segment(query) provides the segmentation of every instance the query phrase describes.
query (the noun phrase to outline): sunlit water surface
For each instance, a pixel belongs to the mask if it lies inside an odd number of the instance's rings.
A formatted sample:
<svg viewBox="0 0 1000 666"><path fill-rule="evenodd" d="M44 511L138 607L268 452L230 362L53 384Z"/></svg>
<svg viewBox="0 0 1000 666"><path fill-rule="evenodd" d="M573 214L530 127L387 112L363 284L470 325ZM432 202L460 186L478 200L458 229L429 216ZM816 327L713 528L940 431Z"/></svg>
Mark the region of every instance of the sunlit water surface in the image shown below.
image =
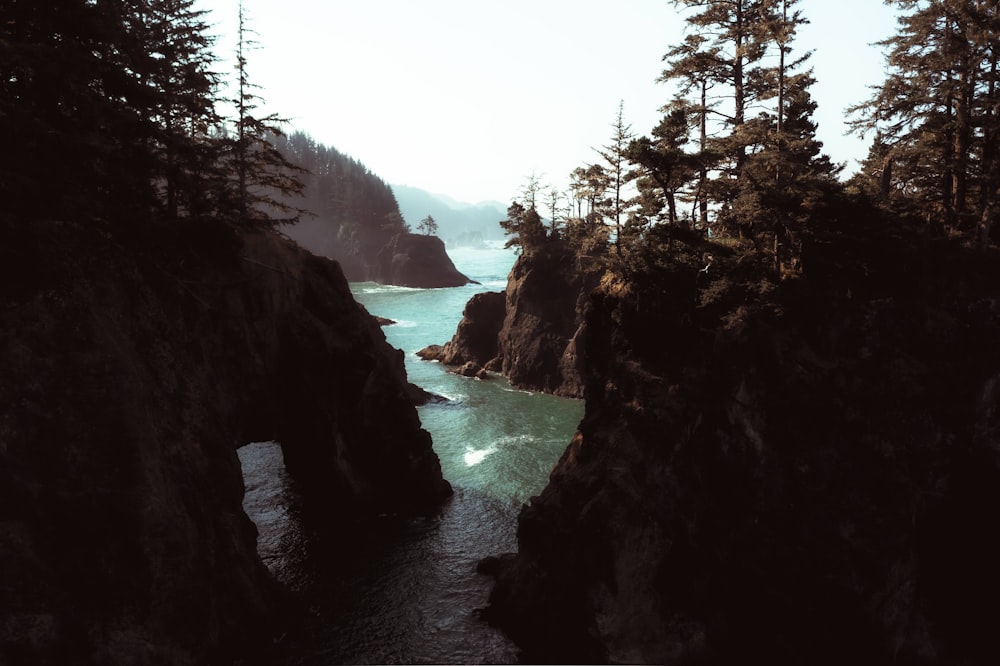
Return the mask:
<svg viewBox="0 0 1000 666"><path fill-rule="evenodd" d="M448 398L450 402L420 407L421 422L432 435L445 478L451 482L456 492L437 515L416 519L384 518L358 536L332 530L300 509L294 489L284 475L279 447L273 443L256 443L239 449L246 483L245 508L260 530L258 549L275 576L304 600L308 611L281 643L288 664L312 665L351 663L516 663L518 650L503 635L477 618L476 610L486 605L491 580L475 572L476 562L485 556L515 550L516 517L521 505L543 488L552 467L566 447L583 412L583 403L514 389L503 379L483 381L456 376L437 363L419 361L414 352L430 344L443 344L453 335L466 302L477 292L502 290L515 256L508 250L493 246L489 249L448 249L458 269L481 284L449 289L420 290L361 283L351 285L357 299L372 313L398 322L383 329L390 344L405 351L409 380L431 392Z"/></svg>

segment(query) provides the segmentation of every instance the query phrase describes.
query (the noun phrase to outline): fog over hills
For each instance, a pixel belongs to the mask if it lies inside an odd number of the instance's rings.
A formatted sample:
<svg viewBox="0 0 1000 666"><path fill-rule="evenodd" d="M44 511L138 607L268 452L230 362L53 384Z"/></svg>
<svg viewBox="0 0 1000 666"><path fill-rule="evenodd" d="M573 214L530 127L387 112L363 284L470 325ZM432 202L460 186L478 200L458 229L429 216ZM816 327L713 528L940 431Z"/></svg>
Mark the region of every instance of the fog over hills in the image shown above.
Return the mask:
<svg viewBox="0 0 1000 666"><path fill-rule="evenodd" d="M391 188L394 194L401 213L406 222L415 230L421 221L430 215L438 225L437 235L449 245L467 245L489 240L499 240L505 238L498 221L506 218L506 203L490 201L471 204L458 201L446 195L428 192L412 186L393 184Z"/></svg>

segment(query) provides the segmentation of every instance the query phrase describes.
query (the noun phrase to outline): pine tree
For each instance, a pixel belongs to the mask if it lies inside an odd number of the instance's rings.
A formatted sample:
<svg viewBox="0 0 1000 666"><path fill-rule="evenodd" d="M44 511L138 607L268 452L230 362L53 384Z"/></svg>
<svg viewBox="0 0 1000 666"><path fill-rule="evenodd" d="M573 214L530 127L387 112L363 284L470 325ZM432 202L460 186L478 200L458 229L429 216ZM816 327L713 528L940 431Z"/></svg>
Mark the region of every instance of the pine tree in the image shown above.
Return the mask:
<svg viewBox="0 0 1000 666"><path fill-rule="evenodd" d="M505 247L519 247L528 254L546 239L546 230L541 218L534 206L526 207L520 203L515 201L508 207L507 218L499 222L500 226L509 237L505 243Z"/></svg>
<svg viewBox="0 0 1000 666"><path fill-rule="evenodd" d="M437 233L438 229L438 225L432 216L428 214L417 226L417 230L427 235L432 235Z"/></svg>
<svg viewBox="0 0 1000 666"><path fill-rule="evenodd" d="M216 179L220 147L213 134L223 122L217 111L219 78L213 67L217 62L211 50L214 40L208 36L208 26L205 21L206 11L194 9L194 0L148 0L136 3L136 10L131 19L131 31L140 38L141 50L132 57L143 64L139 71L142 85L147 89L151 102L147 111L148 120L152 123L150 147L155 159L155 177L159 186L163 211L166 219L175 220L181 216L202 217L212 212L209 197L212 181Z"/></svg>
<svg viewBox="0 0 1000 666"><path fill-rule="evenodd" d="M623 197L623 189L631 177L628 167L628 150L630 142L633 137L630 126L625 124L623 112L623 102L620 102L615 121L612 126L613 132L610 144L597 151L606 163L610 196L607 203L606 212L608 217L613 221L615 232L615 251L620 257L621 251L621 238L623 217L630 204Z"/></svg>
<svg viewBox="0 0 1000 666"><path fill-rule="evenodd" d="M151 203L150 162L146 149L149 132L141 112L149 102L125 56L137 48L124 20L124 9L110 3L95 3L84 0L55 0L45 3L0 0L0 127L3 157L0 161L0 190L6 214L19 218L47 217L91 221L135 220L146 216Z"/></svg>
<svg viewBox="0 0 1000 666"><path fill-rule="evenodd" d="M689 125L688 118L688 107L681 101L670 110L653 130L650 137L641 137L631 142L627 151L627 158L639 167L636 173L642 211L633 218L633 225L645 226L649 221L659 219L662 210L666 208L667 216L664 221L672 225L678 223L677 197L680 190L691 181L695 173L701 172L698 156L689 154L683 150L688 140ZM694 196L699 205L703 200L699 193Z"/></svg>
<svg viewBox="0 0 1000 666"><path fill-rule="evenodd" d="M255 46L242 0L238 8L238 39L236 55L236 96L233 101L236 110L235 135L229 140L229 159L235 187L233 194L237 226L251 227L296 222L302 210L288 203L289 197L299 195L303 192L302 170L284 157L274 144L275 140L284 136L279 126L285 121L274 113L259 118L254 112L259 108L260 97L254 92L258 86L250 82L248 60L249 51Z"/></svg>
<svg viewBox="0 0 1000 666"><path fill-rule="evenodd" d="M805 23L803 16L792 8L799 0L780 0L767 28L769 46L778 52L777 66L762 71L759 99L777 99L773 113L765 112L746 124L744 136L754 142L742 171L730 214L756 240L771 239L776 264L779 268L794 266L798 260L801 230L834 184L833 176L840 170L822 152L822 143L816 139L816 125L812 118L817 106L808 92L814 81L811 71L798 71L810 57L809 52L797 59L790 59L791 46L797 27Z"/></svg>
<svg viewBox="0 0 1000 666"><path fill-rule="evenodd" d="M771 239L777 268L796 266L801 248L801 235L811 217L821 206L828 192L834 188L836 174L839 170L822 151L822 143L816 139L816 125L812 118L816 106L808 90L814 80L809 72L787 77L784 98L784 110L780 116L761 116L753 125L755 134L759 136L760 147L749 156L743 171L731 213L749 227L750 236L758 240Z"/></svg>
<svg viewBox="0 0 1000 666"><path fill-rule="evenodd" d="M700 98L691 106L701 114L700 124L702 131L701 149L704 154L714 154L719 159L709 168L706 164L701 191L724 205L732 200L735 186L746 159L750 141L743 132L748 110L759 100L762 62L767 50L770 24L774 15L775 0L674 0L675 5L693 11L684 18L693 32L682 45L667 53L668 64L661 77L663 81L681 80L683 93L689 93L696 88ZM732 98L731 108L723 110L718 98ZM707 222L708 201L701 206L703 222ZM708 172L716 171L715 182L708 184ZM709 122L710 116L720 122Z"/></svg>
<svg viewBox="0 0 1000 666"><path fill-rule="evenodd" d="M717 226L755 239L774 238L774 248L787 246L786 239L822 191L828 188L836 169L822 154L811 117L815 107L807 90L814 80L804 65L810 54L792 59L792 44L797 27L806 22L793 0L674 0L676 4L694 11L685 17L693 33L664 57L668 62L660 81L677 83L678 97L663 110L668 114L658 129L660 139L634 145L634 159L644 167L647 178L658 183L670 208L668 219L677 219L673 199L685 197L694 201L702 228L709 226L708 211L714 207ZM681 148L692 131L697 135L697 150L689 155ZM697 174L697 187L685 195L682 189Z"/></svg>
<svg viewBox="0 0 1000 666"><path fill-rule="evenodd" d="M922 213L929 222L950 230L976 235L985 244L992 226L997 188L997 117L998 103L996 57L1000 28L1000 13L994 0L887 0L902 11L897 34L881 43L888 51L889 74L872 99L853 108L855 129L861 133L875 131L878 142L885 147L887 165L891 163L890 202Z"/></svg>
<svg viewBox="0 0 1000 666"><path fill-rule="evenodd" d="M61 0L45 4L4 1L0 40L0 130L9 159L0 168L11 176L0 179L9 211L28 216L36 215L85 220L120 221L131 225L161 217L206 216L216 207L208 198L219 167L219 144L213 137L220 120L215 112L217 75L210 68L214 62L202 12L193 9L193 0L125 0L116 3Z"/></svg>
<svg viewBox="0 0 1000 666"><path fill-rule="evenodd" d="M684 118L695 118L698 134L698 184L694 197L697 203L698 217L701 227L708 228L709 191L708 170L719 160L709 146L709 117L717 112L718 101L710 97L716 85L725 84L727 67L721 56L721 46L709 44L709 38L700 34L692 34L687 36L682 44L670 50L664 59L670 63L659 78L660 82L677 83L678 95L672 104L662 110L667 113L682 111ZM691 94L696 94L695 102L688 99Z"/></svg>

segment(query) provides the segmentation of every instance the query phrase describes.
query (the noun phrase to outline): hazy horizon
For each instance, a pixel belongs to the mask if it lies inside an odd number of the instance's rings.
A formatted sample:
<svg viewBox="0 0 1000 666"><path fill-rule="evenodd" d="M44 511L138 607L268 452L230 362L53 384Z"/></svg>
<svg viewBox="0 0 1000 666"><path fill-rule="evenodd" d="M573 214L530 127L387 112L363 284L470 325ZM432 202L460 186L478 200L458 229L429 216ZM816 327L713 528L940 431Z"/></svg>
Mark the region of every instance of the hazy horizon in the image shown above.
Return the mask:
<svg viewBox="0 0 1000 666"><path fill-rule="evenodd" d="M684 22L669 0L631 0L619 3L595 0L513 0L502 7L455 0L428 0L419 4L400 0L321 4L300 0L244 0L248 23L259 46L249 54L248 71L268 110L291 119L290 126L362 162L383 180L449 196L460 202L507 201L516 196L531 173L563 189L573 168L599 160L594 148L608 143L620 100L633 133L646 135L661 117L660 108L672 97L671 87L655 82L663 68L662 56L683 38ZM818 132L828 154L852 173L868 148L868 141L844 136L843 109L869 97L868 87L882 82L884 57L871 43L888 37L896 30L892 10L873 0L802 0L800 7L812 23L800 29L794 52L815 51L810 63L815 70ZM220 72L231 73L238 0L198 0L217 39Z"/></svg>

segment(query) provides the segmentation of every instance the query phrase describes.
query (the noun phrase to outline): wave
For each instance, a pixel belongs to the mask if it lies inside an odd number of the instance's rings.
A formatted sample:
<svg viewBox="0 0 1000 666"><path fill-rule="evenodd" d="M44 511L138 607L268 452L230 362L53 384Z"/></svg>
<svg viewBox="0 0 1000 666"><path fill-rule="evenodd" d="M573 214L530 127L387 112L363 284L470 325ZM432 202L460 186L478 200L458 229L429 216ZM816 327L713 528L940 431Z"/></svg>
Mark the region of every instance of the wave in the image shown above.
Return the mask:
<svg viewBox="0 0 1000 666"><path fill-rule="evenodd" d="M356 294L402 293L408 292L423 291L423 289L418 288L393 285L386 285L373 282L351 282L350 287L351 291Z"/></svg>
<svg viewBox="0 0 1000 666"><path fill-rule="evenodd" d="M524 433L523 434L513 435L506 435L499 438L498 444L503 446L527 444L536 441L536 437L532 434Z"/></svg>
<svg viewBox="0 0 1000 666"><path fill-rule="evenodd" d="M494 445L492 445L485 449L477 450L471 447L467 447L463 456L463 460L468 468L482 463L486 457L498 451L498 448Z"/></svg>
<svg viewBox="0 0 1000 666"><path fill-rule="evenodd" d="M533 391L529 390L516 388L512 386L508 386L506 387L500 387L503 392L517 393L533 396L538 395L542 392L537 391Z"/></svg>

